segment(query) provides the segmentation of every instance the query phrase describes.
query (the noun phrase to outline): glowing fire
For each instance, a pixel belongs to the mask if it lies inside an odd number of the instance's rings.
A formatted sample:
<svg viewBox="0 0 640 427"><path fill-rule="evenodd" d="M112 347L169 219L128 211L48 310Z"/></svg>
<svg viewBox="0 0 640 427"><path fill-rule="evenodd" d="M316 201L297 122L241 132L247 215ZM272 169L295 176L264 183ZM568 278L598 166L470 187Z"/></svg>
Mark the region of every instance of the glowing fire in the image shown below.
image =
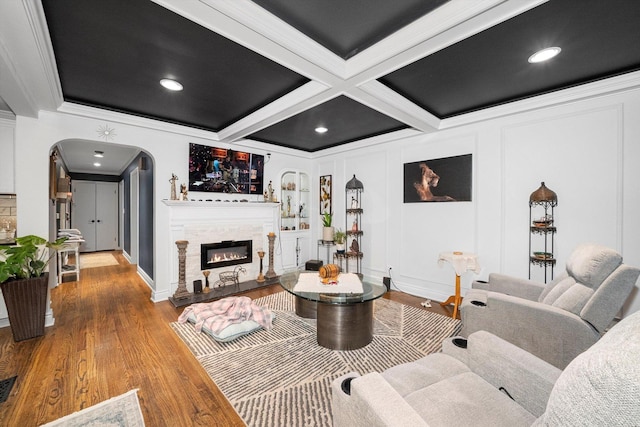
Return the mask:
<svg viewBox="0 0 640 427"><path fill-rule="evenodd" d="M230 251L226 252L217 253L213 254L208 262L210 264L228 261L232 261L244 259L248 258L246 255L243 255L235 251Z"/></svg>

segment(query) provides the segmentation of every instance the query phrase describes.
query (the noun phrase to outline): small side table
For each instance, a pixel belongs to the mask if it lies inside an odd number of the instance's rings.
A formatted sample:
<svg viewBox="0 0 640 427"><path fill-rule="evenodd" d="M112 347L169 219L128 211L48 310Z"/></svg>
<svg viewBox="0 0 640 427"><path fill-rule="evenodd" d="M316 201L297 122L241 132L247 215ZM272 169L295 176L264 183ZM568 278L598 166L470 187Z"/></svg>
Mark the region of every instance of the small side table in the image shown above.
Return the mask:
<svg viewBox="0 0 640 427"><path fill-rule="evenodd" d="M460 293L460 276L469 270L473 270L477 275L481 269L476 255L468 252L455 252L443 252L439 254L438 263L440 267L445 262L449 262L454 268L456 274L455 295L450 296L447 300L440 304L443 306L454 304L453 318L457 318L458 308L462 300Z"/></svg>
<svg viewBox="0 0 640 427"><path fill-rule="evenodd" d="M69 243L65 243L63 247L57 251L58 279L58 284L62 283L63 276L66 274L72 274L76 275L76 280L80 281L80 261L79 250L80 242L73 242ZM69 265L69 253L73 253L74 257L74 263Z"/></svg>

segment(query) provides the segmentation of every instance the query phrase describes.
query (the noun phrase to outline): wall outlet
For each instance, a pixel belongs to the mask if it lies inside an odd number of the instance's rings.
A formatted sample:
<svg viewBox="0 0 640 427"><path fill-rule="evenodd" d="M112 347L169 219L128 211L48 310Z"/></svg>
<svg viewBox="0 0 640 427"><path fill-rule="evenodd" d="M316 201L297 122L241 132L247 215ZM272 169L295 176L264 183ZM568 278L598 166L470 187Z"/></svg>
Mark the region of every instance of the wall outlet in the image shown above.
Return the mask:
<svg viewBox="0 0 640 427"><path fill-rule="evenodd" d="M383 277L383 283L386 287L388 292L390 290L391 284L391 278L389 277Z"/></svg>

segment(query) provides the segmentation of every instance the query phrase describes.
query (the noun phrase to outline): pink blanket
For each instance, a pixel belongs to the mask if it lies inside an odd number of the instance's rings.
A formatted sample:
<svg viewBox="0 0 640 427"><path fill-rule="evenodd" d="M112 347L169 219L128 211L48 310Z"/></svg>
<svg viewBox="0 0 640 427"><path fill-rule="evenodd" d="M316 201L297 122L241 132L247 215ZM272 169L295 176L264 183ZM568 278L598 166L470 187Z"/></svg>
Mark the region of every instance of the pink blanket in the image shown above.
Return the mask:
<svg viewBox="0 0 640 427"><path fill-rule="evenodd" d="M178 319L178 323L186 323L191 313L195 318L195 331L200 332L203 327L217 334L231 324L240 323L246 320L252 320L261 325L264 329L269 330L272 326L273 315L268 308L261 307L254 303L249 297L243 296L237 297L229 297L208 303L199 303L193 304L185 309Z"/></svg>

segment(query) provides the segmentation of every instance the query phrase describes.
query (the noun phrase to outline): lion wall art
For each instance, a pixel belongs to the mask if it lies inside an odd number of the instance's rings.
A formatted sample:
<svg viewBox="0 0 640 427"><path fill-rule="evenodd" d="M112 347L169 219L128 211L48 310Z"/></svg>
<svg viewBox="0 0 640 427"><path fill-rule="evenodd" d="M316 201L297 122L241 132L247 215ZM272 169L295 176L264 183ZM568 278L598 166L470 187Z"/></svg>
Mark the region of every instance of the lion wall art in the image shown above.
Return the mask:
<svg viewBox="0 0 640 427"><path fill-rule="evenodd" d="M442 202L471 201L472 187L472 154L414 162L404 164L404 203L425 202Z"/></svg>

